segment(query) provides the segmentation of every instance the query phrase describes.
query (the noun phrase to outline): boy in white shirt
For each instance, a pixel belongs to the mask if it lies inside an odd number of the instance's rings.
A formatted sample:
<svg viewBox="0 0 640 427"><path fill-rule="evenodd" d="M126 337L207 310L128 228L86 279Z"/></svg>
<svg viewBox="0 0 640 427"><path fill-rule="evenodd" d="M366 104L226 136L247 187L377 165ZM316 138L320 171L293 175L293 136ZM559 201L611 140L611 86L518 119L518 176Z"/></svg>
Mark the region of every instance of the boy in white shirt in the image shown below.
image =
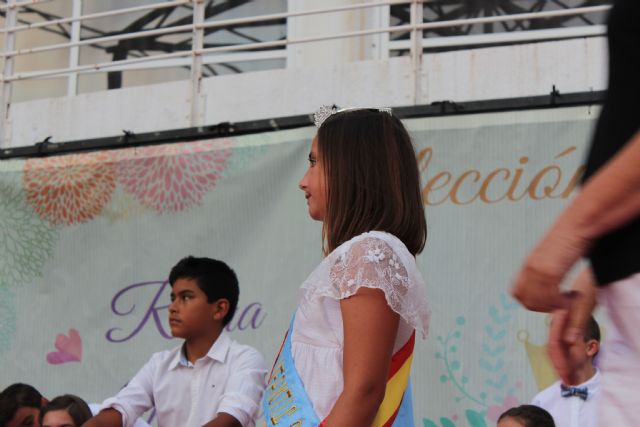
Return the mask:
<svg viewBox="0 0 640 427"><path fill-rule="evenodd" d="M563 384L559 381L542 391L534 397L532 404L547 410L553 417L556 425L563 427L588 427L597 425L596 412L601 380L599 370L593 366L593 360L600 349L600 329L594 318L590 317L584 332L583 341L579 340L569 348L567 356L576 368L575 384Z"/></svg>
<svg viewBox="0 0 640 427"><path fill-rule="evenodd" d="M136 375L116 396L105 401L99 414L85 423L84 427L131 427L139 416L151 408L155 408L158 427L194 426L221 427L238 427L253 426L263 393L266 368L261 354L251 347L239 344L230 338L224 328L232 318L237 306L239 291L236 275L224 262L206 258L190 257L181 260L171 271L169 281L172 288L169 310L169 323L172 335L184 339L183 343L174 349L155 353Z"/></svg>

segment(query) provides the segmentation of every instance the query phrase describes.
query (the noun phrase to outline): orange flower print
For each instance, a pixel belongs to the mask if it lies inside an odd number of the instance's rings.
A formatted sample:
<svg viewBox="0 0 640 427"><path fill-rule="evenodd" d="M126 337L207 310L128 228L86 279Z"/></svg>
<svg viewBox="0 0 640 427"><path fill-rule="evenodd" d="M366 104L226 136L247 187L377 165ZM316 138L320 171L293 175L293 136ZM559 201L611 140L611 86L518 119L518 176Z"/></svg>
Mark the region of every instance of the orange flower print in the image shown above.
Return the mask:
<svg viewBox="0 0 640 427"><path fill-rule="evenodd" d="M70 225L89 221L100 214L111 198L116 184L113 165L112 152L106 151L93 153L30 159L25 162L23 184L29 203L40 217L55 225Z"/></svg>

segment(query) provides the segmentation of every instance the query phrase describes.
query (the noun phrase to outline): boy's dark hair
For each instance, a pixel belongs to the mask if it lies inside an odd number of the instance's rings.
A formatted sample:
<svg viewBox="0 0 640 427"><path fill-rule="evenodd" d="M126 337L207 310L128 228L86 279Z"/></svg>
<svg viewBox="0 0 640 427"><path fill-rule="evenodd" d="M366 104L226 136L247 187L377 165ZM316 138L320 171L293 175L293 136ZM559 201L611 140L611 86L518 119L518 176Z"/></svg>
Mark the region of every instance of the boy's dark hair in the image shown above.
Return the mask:
<svg viewBox="0 0 640 427"><path fill-rule="evenodd" d="M89 407L85 401L79 397L71 394L65 394L67 395L62 395L55 398L42 408L40 414L40 424L42 425L45 414L50 411L65 410L73 420L75 426L80 427L81 426L92 417L92 413Z"/></svg>
<svg viewBox="0 0 640 427"><path fill-rule="evenodd" d="M0 393L0 427L4 427L15 415L18 409L22 407L28 407L41 408L42 404L42 396L34 387L27 384L20 383L16 383L9 386Z"/></svg>
<svg viewBox="0 0 640 427"><path fill-rule="evenodd" d="M584 338L583 336L585 342L593 339L600 342L601 338L601 334L599 326L594 317L591 315L586 325L584 333Z"/></svg>
<svg viewBox="0 0 640 427"><path fill-rule="evenodd" d="M513 418L523 423L527 427L555 427L554 421L551 415L544 409L533 405L522 405L510 409L501 414L498 420L498 422L507 417Z"/></svg>
<svg viewBox="0 0 640 427"><path fill-rule="evenodd" d="M208 258L200 258L189 256L179 261L171 270L169 277L169 282L172 287L177 279L190 279L195 280L201 290L206 294L208 303L212 303L222 298L229 300L229 310L223 321L223 326L227 325L233 317L237 307L239 296L239 290L238 281L235 272L224 262Z"/></svg>
<svg viewBox="0 0 640 427"><path fill-rule="evenodd" d="M326 213L323 223L323 251L329 253L343 243L360 234L374 230L387 232L399 238L414 256L422 251L426 242L427 230L418 163L410 136L400 120L389 113L373 109L360 109L340 112L329 117L320 127L317 134L319 156L323 165L327 190Z"/></svg>

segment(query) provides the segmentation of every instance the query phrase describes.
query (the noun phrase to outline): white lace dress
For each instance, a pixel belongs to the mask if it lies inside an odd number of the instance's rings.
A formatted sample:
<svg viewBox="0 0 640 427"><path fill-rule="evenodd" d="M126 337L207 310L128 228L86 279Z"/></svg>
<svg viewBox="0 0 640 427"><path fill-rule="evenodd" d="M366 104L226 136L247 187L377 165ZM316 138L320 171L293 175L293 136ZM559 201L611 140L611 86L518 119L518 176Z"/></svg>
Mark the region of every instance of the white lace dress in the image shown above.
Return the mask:
<svg viewBox="0 0 640 427"><path fill-rule="evenodd" d="M394 347L394 353L405 344L415 329L425 338L428 330L430 311L426 298L424 282L412 255L398 238L386 232L371 231L355 237L341 245L328 255L303 283L298 296L299 304L292 332L292 352L296 368L300 376L318 417L323 420L329 413L343 389L342 363L343 357L343 326L339 300L354 295L361 286L384 290L388 305L400 315L400 324Z"/></svg>

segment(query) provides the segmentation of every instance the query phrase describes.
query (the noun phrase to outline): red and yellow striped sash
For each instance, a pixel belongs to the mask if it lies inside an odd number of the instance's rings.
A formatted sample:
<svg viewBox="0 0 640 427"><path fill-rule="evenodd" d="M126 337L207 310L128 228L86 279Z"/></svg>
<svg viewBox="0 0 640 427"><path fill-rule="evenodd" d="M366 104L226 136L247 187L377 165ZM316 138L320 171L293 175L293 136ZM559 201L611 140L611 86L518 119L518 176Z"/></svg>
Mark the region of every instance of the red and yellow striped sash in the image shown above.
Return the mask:
<svg viewBox="0 0 640 427"><path fill-rule="evenodd" d="M384 398L375 417L372 427L387 427L392 426L397 415L409 380L410 369L413 357L413 353L415 342L415 331L405 345L392 356Z"/></svg>
<svg viewBox="0 0 640 427"><path fill-rule="evenodd" d="M410 369L413 357L413 353L415 342L415 331L411 336L407 343L392 356L383 402L380 406L373 422L372 427L391 427L393 424L400 409L409 380ZM326 421L325 418L319 427L323 427Z"/></svg>

